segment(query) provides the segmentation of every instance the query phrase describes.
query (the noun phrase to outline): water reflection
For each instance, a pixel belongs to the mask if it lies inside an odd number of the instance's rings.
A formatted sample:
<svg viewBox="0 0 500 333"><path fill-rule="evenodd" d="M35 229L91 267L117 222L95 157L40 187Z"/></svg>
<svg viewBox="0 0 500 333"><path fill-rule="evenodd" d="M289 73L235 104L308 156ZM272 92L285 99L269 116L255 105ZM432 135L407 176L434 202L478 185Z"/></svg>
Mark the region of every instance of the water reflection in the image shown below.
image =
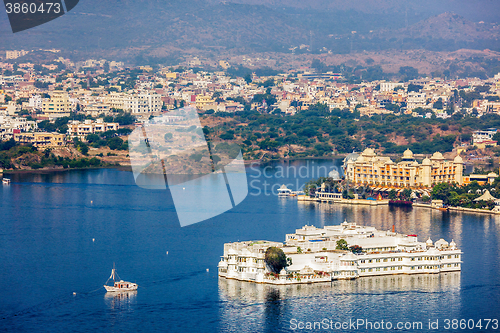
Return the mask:
<svg viewBox="0 0 500 333"><path fill-rule="evenodd" d="M367 277L349 281L341 280L328 283L276 286L219 278L219 297L221 301L221 327L223 331L253 332L258 331L288 331L290 318L301 318L305 320L321 320L325 318L355 318L361 316L375 320L383 318L399 320L406 318L417 320L426 320L431 313L435 316L445 313L449 315L458 314L461 306L460 288L461 284L461 272L452 273ZM412 303L420 309L416 310Z"/></svg>
<svg viewBox="0 0 500 333"><path fill-rule="evenodd" d="M125 291L123 292L108 292L104 295L104 299L106 304L110 309L115 310L126 310L130 311L133 309L132 305L136 304L137 291Z"/></svg>
<svg viewBox="0 0 500 333"><path fill-rule="evenodd" d="M428 238L445 237L455 240L459 246L462 239L463 220L468 213L456 212L444 212L427 208L413 207L369 206L358 205L336 204L309 202L297 201L298 209L299 213L304 214L306 213L315 215L314 221L316 226L321 228L327 225L334 225L346 220L349 222L355 222L360 225L365 225L372 226L380 230L391 230L393 225L395 226L396 232L404 234L417 234L420 239ZM487 222L500 220L500 216L488 215L473 215L477 220Z"/></svg>

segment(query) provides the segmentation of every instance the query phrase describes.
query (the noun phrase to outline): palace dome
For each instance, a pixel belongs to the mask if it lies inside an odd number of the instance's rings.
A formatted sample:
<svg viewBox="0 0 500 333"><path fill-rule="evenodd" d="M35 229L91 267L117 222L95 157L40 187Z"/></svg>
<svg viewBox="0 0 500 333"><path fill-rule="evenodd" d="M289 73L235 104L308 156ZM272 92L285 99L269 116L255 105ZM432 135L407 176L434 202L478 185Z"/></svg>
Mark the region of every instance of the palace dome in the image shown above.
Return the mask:
<svg viewBox="0 0 500 333"><path fill-rule="evenodd" d="M431 160L442 160L444 159L443 155L439 152L436 152L432 155Z"/></svg>
<svg viewBox="0 0 500 333"><path fill-rule="evenodd" d="M462 164L463 162L463 160L460 155L457 155L454 160L454 163L458 164Z"/></svg>
<svg viewBox="0 0 500 333"><path fill-rule="evenodd" d="M403 158L406 159L413 159L413 153L410 149L406 149L404 153L403 154Z"/></svg>
<svg viewBox="0 0 500 333"><path fill-rule="evenodd" d="M431 165L431 160L429 158L425 158L422 162L422 165Z"/></svg>
<svg viewBox="0 0 500 333"><path fill-rule="evenodd" d="M349 154L348 154L343 161L344 163L345 164L350 161L356 161L357 159L360 155L354 152Z"/></svg>
<svg viewBox="0 0 500 333"><path fill-rule="evenodd" d="M374 149L370 148L366 148L363 152L362 155L364 156L371 157L376 156Z"/></svg>

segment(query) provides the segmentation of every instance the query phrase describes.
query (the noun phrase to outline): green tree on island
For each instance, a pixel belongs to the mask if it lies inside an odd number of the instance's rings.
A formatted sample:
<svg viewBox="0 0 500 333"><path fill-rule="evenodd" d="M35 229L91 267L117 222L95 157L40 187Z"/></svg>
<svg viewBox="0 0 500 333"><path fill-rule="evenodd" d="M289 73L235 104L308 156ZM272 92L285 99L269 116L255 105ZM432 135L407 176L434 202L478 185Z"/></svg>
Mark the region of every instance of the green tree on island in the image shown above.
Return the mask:
<svg viewBox="0 0 500 333"><path fill-rule="evenodd" d="M338 250L350 250L348 246L348 244L345 239L341 239L336 242L337 245L336 248Z"/></svg>
<svg viewBox="0 0 500 333"><path fill-rule="evenodd" d="M291 261L288 261L286 256L282 249L275 247L270 247L266 250L265 257L265 262L272 272L279 274L281 270L291 264Z"/></svg>

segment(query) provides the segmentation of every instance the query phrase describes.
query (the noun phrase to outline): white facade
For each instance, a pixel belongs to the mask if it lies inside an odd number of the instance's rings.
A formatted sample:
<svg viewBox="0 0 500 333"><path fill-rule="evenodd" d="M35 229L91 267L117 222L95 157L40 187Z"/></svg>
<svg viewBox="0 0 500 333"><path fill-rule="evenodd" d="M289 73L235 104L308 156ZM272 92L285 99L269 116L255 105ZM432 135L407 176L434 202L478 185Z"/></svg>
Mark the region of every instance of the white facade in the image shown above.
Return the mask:
<svg viewBox="0 0 500 333"><path fill-rule="evenodd" d="M403 83L393 82L381 82L380 85L380 92L389 92L394 90L394 88L399 87L397 86L403 87Z"/></svg>
<svg viewBox="0 0 500 333"><path fill-rule="evenodd" d="M480 143L486 141L490 141L492 140L494 135L497 133L497 129L492 129L489 129L481 131L475 131L472 136L473 138L473 143L475 144Z"/></svg>
<svg viewBox="0 0 500 333"><path fill-rule="evenodd" d="M33 95L33 96L29 98L29 107L30 107L36 110L40 110L42 109L43 101L40 95Z"/></svg>
<svg viewBox="0 0 500 333"><path fill-rule="evenodd" d="M72 137L77 137L81 140L85 140L85 138L88 134L92 134L109 131L110 130L115 130L115 131L119 129L119 123L107 123L103 122L103 119L98 119L94 122L91 120L85 120L83 123L79 121L73 121L68 124L68 135Z"/></svg>
<svg viewBox="0 0 500 333"><path fill-rule="evenodd" d="M154 93L142 92L138 94L134 94L112 93L104 99L106 104L108 104L111 108L122 109L127 112L134 114L142 114L157 113L161 111L162 107L161 95Z"/></svg>
<svg viewBox="0 0 500 333"><path fill-rule="evenodd" d="M350 279L366 276L451 272L461 270L461 252L453 240L449 243L442 239L433 244L430 239L425 242L418 242L416 235L404 235L389 231L379 231L372 227L359 226L354 223L345 222L340 225L334 226L326 226L321 229L311 226L305 226L292 234L287 234L285 244L269 242L247 242L229 243L224 245L224 255L219 263L219 277L263 283L284 284L322 282L338 279ZM281 248L293 263L277 276L271 274L265 264L264 259L267 248L273 246ZM344 239L349 247L356 245L361 247L363 252L355 254L350 251L336 250L337 243L340 239Z"/></svg>
<svg viewBox="0 0 500 333"><path fill-rule="evenodd" d="M28 132L33 131L37 129L37 123L34 121L29 121L25 118L21 117L17 117L5 116L0 115L0 136L1 140L6 140L12 138L15 130L22 132Z"/></svg>
<svg viewBox="0 0 500 333"><path fill-rule="evenodd" d="M407 110L412 110L418 108L418 107L425 108L427 104L426 93L420 92L409 92L407 98Z"/></svg>

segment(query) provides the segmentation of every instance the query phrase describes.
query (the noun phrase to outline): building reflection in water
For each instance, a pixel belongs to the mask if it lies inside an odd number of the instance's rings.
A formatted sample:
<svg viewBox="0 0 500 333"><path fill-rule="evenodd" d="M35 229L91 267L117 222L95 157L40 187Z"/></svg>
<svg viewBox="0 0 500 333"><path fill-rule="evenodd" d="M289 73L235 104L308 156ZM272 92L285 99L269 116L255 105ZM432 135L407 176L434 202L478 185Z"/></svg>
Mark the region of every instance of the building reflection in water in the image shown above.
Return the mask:
<svg viewBox="0 0 500 333"><path fill-rule="evenodd" d="M309 219L316 221L315 225L320 228L326 225L334 225L339 224L345 220L349 222L355 222L359 225L365 225L372 226L379 230L391 230L394 224L396 232L404 234L417 234L420 240L424 241L429 237L433 238L446 236L453 239L460 245L462 239L463 219L466 213L458 212L444 212L427 208L417 207L366 206L360 205L334 204L297 201L299 213L310 212L314 212L315 217ZM487 223L492 219L500 221L500 216L488 215L474 215L480 220Z"/></svg>
<svg viewBox="0 0 500 333"><path fill-rule="evenodd" d="M461 279L461 272L409 275L398 275L360 278L355 280L338 280L331 283L323 283L279 286L253 283L221 278L219 280L219 296L221 303L221 331L258 332L288 330L290 318L298 318L302 320L320 320L327 318L345 319L362 317L377 320L384 318L391 320L410 318L423 320L429 318L428 314L439 315L459 315L461 307L460 287Z"/></svg>
<svg viewBox="0 0 500 333"><path fill-rule="evenodd" d="M104 299L107 306L112 310L118 310L133 311L133 305L136 303L137 291L125 291L123 292L108 292L104 295Z"/></svg>

